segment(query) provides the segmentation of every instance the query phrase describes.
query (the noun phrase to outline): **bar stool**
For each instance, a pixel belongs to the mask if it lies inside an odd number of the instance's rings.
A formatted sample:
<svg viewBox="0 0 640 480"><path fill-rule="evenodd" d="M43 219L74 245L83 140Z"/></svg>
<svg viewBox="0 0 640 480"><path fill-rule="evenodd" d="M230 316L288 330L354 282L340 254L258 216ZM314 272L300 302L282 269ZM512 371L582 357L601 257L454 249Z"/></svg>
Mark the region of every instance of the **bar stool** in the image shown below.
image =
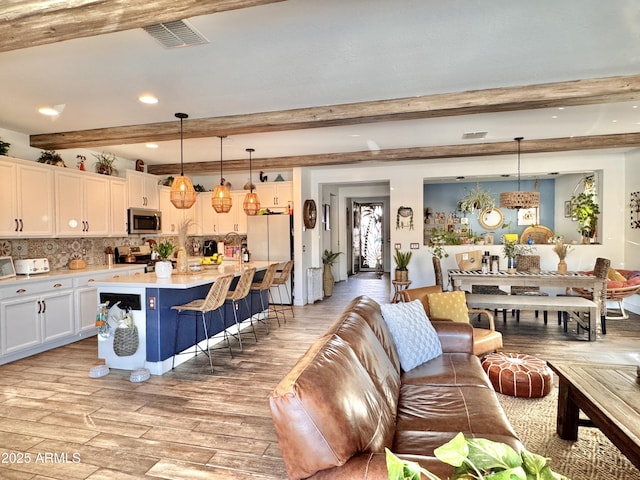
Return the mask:
<svg viewBox="0 0 640 480"><path fill-rule="evenodd" d="M291 297L287 288L287 283L291 275L292 270L294 263L293 259L285 262L282 270L278 271L276 276L274 277L272 285L277 288L280 304L280 308L272 307L279 312L282 312L284 322L286 323L285 309L286 310L282 294L281 287L283 287L285 291L287 299L289 303L292 317L295 317L292 301Z"/></svg>
<svg viewBox="0 0 640 480"><path fill-rule="evenodd" d="M247 299L256 270L254 266L251 268L246 268L241 275L234 290L229 290L226 296L226 301L230 302L233 311L235 323L237 328L237 334L229 333L239 341L240 351L243 351L240 323L238 317L239 302L244 299L244 301L250 316L251 312ZM256 342L257 342L257 336L252 322L251 325Z"/></svg>
<svg viewBox="0 0 640 480"><path fill-rule="evenodd" d="M261 313L268 312L264 318L257 317L257 321L264 323L268 335L269 331L269 320L271 317L271 309L269 305L272 303L270 289L273 284L273 282L279 263L274 263L269 265L263 277L262 281L253 283L251 284L250 292L257 293L260 299L261 309ZM269 300L266 307L264 303L263 294L265 290L268 292ZM280 324L277 311L274 311L275 316L279 326ZM251 316L252 327L253 325L253 316Z"/></svg>
<svg viewBox="0 0 640 480"><path fill-rule="evenodd" d="M227 342L230 354L233 355L227 335L223 312L220 307L224 304L231 282L234 278L234 274L229 274L218 277L212 285L205 299L196 299L186 304L170 307L178 312L176 323L176 327L174 349L174 356L172 362L172 370L175 366L175 356L180 353L177 350L177 346L179 322L181 314L188 312L193 313L196 320L196 329L195 350L196 356L199 347L208 357L212 374L213 368L212 358L209 345L209 336L206 319L206 313L217 310L221 319L224 332L224 337ZM201 316L206 342L206 350L201 348L197 339L197 322L198 312Z"/></svg>

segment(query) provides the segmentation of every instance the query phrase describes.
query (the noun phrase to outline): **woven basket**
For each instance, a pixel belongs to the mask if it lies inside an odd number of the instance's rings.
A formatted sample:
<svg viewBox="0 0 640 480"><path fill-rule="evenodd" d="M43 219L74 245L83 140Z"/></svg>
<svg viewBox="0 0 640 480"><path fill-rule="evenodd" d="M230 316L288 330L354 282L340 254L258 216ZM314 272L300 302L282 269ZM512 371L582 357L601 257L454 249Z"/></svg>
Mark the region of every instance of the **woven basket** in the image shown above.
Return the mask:
<svg viewBox="0 0 640 480"><path fill-rule="evenodd" d="M114 344L113 342L114 353L118 356L131 356L137 351L139 343L139 339L137 327L133 325L133 327L117 327L114 334Z"/></svg>

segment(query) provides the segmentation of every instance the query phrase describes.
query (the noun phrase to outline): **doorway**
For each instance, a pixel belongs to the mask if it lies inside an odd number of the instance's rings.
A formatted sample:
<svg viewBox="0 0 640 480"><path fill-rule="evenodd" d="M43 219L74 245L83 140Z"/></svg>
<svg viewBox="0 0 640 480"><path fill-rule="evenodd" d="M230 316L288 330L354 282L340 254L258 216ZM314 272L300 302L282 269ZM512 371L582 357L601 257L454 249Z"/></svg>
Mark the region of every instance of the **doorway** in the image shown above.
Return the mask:
<svg viewBox="0 0 640 480"><path fill-rule="evenodd" d="M383 259L384 235L384 225L383 221L384 206L383 202L354 202L352 204L353 219L352 232L352 268L354 274L365 271L373 271L382 274L384 271Z"/></svg>

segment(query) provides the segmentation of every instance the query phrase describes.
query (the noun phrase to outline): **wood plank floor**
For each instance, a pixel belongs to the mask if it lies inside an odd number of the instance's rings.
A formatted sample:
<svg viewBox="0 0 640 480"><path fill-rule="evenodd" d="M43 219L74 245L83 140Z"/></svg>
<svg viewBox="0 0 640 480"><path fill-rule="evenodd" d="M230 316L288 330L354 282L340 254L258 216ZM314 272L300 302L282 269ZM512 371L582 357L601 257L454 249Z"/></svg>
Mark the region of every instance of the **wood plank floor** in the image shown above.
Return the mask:
<svg viewBox="0 0 640 480"><path fill-rule="evenodd" d="M295 308L296 317L279 327L274 323L269 335L259 326L257 345L250 336L245 336L245 350L231 358L227 351L216 352L214 359L215 374L210 375L208 361L203 354L185 363L169 374L140 383L130 383L129 372L115 370L101 380L88 378L89 369L99 363L95 337L0 367L0 480L90 479L94 480L159 479L281 479L286 478L268 408L267 396L280 379L355 295L366 294L380 301L388 301L389 284L387 276L377 280L376 275L364 275L337 284L332 297L316 304ZM497 325L504 335L505 350L529 353L548 359L560 358L615 363L639 363L640 317L609 322L607 336L599 335L598 342L588 342L572 333L564 334L551 314L548 326L526 313L518 324L510 316L506 325L498 318Z"/></svg>

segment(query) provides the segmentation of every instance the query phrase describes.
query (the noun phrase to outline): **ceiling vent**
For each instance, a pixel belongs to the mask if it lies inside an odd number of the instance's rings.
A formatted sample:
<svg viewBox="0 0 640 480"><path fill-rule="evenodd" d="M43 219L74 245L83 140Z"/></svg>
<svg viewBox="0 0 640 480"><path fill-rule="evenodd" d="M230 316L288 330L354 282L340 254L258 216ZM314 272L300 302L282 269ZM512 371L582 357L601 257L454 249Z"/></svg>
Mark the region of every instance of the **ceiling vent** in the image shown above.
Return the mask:
<svg viewBox="0 0 640 480"><path fill-rule="evenodd" d="M203 35L198 32L184 20L180 20L157 24L144 27L144 30L167 49L179 48L197 45L208 44L209 42Z"/></svg>
<svg viewBox="0 0 640 480"><path fill-rule="evenodd" d="M462 139L466 140L477 139L483 139L487 137L488 132L484 131L480 132L467 132L463 133L462 138Z"/></svg>

